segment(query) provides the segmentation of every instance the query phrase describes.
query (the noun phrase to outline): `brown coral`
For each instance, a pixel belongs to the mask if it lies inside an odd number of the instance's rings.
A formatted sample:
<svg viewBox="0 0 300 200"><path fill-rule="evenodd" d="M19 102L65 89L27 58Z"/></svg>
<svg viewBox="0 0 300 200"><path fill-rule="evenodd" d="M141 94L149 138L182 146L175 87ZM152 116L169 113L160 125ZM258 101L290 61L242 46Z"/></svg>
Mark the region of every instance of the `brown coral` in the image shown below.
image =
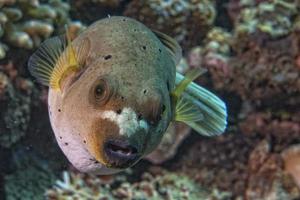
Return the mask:
<svg viewBox="0 0 300 200"><path fill-rule="evenodd" d="M300 168L299 170L300 162L300 148L299 144L297 145L291 146L284 150L281 154L282 157L284 161L284 167L286 172L292 176L294 180L297 184L300 189Z"/></svg>
<svg viewBox="0 0 300 200"><path fill-rule="evenodd" d="M289 177L283 170L283 161L281 158L280 154L272 153L270 145L268 141L262 140L252 152L249 158L249 176L247 182L247 188L245 192L245 199L250 200L261 200L268 199L273 200L290 199L299 198L300 196L299 190L295 184L295 183L288 181ZM293 190L295 192L290 192Z"/></svg>

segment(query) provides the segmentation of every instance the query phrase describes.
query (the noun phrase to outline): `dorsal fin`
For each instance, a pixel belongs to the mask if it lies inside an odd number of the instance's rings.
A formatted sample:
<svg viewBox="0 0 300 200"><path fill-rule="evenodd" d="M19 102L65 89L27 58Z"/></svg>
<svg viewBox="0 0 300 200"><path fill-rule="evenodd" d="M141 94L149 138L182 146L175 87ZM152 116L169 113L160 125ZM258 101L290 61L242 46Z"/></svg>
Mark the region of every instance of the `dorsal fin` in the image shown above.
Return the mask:
<svg viewBox="0 0 300 200"><path fill-rule="evenodd" d="M71 39L68 32L67 34L62 36L58 36L48 39L44 42L41 45L37 50L30 58L28 62L29 71L39 82L52 88L56 90L61 90L61 81L71 72L77 71L81 68L84 61L89 51L90 47L90 41L86 38L82 39L79 45L77 45L77 48L74 48L71 42Z"/></svg>
<svg viewBox="0 0 300 200"><path fill-rule="evenodd" d="M176 40L165 34L155 30L152 31L155 33L155 34L168 50L172 55L174 61L176 66L178 64L182 56L182 50L180 46Z"/></svg>

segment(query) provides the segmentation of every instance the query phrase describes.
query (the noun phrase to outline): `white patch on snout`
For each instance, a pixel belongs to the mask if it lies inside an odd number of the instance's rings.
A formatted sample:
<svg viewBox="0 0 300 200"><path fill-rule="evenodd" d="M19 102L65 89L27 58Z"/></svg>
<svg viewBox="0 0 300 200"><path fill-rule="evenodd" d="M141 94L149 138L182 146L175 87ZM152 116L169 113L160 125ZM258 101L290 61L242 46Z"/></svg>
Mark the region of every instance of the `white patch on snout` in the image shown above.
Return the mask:
<svg viewBox="0 0 300 200"><path fill-rule="evenodd" d="M118 126L120 135L125 135L129 136L133 134L138 130L143 129L146 131L148 131L148 125L146 121L144 120L138 120L137 117L136 113L130 108L124 107L121 113L119 114L118 115L115 111L109 110L111 111L103 111L105 112L101 113L101 117L104 119L107 119L111 121L116 123Z"/></svg>

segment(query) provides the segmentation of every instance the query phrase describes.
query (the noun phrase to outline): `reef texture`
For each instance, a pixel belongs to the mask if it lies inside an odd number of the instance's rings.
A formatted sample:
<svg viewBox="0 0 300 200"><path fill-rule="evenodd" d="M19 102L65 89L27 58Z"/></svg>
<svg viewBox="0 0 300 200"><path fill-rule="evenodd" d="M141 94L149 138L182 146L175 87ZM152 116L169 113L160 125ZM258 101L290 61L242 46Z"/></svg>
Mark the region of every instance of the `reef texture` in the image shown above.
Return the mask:
<svg viewBox="0 0 300 200"><path fill-rule="evenodd" d="M160 144L159 145L153 152L146 156L146 159L155 164L161 164L166 161L174 157L180 144L189 134L191 130L191 128L186 125L182 123L176 122L177 123L170 124Z"/></svg>
<svg viewBox="0 0 300 200"><path fill-rule="evenodd" d="M34 136L35 131L40 134L52 132L46 114L39 118L40 113L31 111L35 107L46 107L46 95L36 97L47 92L44 88L39 88L32 83L24 67L28 58L29 49L37 47L41 41L53 34L62 33L64 23L72 24L73 19L79 19L88 25L97 19L111 15L124 15L136 18L152 28L166 33L176 38L182 44L184 55L176 70L184 73L193 68L206 68L208 72L197 79L198 83L217 93L228 104L229 118L229 125L224 135L213 138L206 138L177 124L170 127L158 149L146 158L151 162L140 161L134 168L132 172L108 177L100 177L78 173L64 165L63 180L59 180L45 193L48 199L198 199L251 200L293 200L300 199L300 174L299 170L300 154L300 0L226 0L197 0L183 1L175 0L163 1L155 0L107 1L103 0L71 1L70 5L62 1L37 1L9 0L0 2L0 16L1 34L0 57L5 59L0 65L0 146L10 153L14 151L12 145L25 146L29 144L41 154L47 154L56 159L58 149L54 144ZM5 178L5 189L11 198L27 192L43 196L44 192L27 187L22 188L23 180L34 181L43 175L30 175L34 168L30 167L25 169L9 169L10 173ZM82 26L79 22L71 26L74 34L80 30ZM16 50L11 47L21 47L20 54L10 54ZM10 158L9 154L4 156L0 150L0 157ZM56 172L61 173L61 167L57 167ZM44 146L48 142L47 147L54 146L55 150ZM19 34L24 37L15 37Z"/></svg>
<svg viewBox="0 0 300 200"><path fill-rule="evenodd" d="M214 20L216 16L216 12L214 4L214 1L208 0L173 0L167 1L153 0L149 1L141 0L132 0L127 6L124 13L125 16L129 16L137 19L145 24L151 28L161 31L170 35L174 37L185 47L190 47L201 42L201 41L205 36L210 27L212 27Z"/></svg>
<svg viewBox="0 0 300 200"><path fill-rule="evenodd" d="M4 176L4 189L7 200L14 200L18 199L27 200L42 200L46 198L44 194L46 189L50 187L55 181L56 177L53 171L46 162L42 161L31 153L25 153L26 149L21 148L17 149L15 147L15 151L12 157L13 161L12 164L16 170L12 173L8 174Z"/></svg>
<svg viewBox="0 0 300 200"><path fill-rule="evenodd" d="M0 117L0 146L7 148L14 144L25 135L28 125L30 118L31 112L30 105L31 107L33 85L31 81L27 79L20 77L17 70L11 61L10 63L4 65L0 65L0 110L1 108Z"/></svg>
<svg viewBox="0 0 300 200"><path fill-rule="evenodd" d="M83 26L78 22L72 22L69 16L70 5L61 0L51 0L46 3L40 3L39 0L2 0L0 3L0 36L1 40L0 45L0 59L3 59L6 55L8 50L16 47L26 49L33 49L40 45L41 42L47 38L54 32L57 34L63 32L65 24L74 31L78 31Z"/></svg>
<svg viewBox="0 0 300 200"><path fill-rule="evenodd" d="M140 181L131 183L127 181L125 176L118 176L114 180L113 177L102 177L76 173L72 172L63 172L63 180L58 180L52 189L48 190L46 193L47 199L52 200L80 199L84 200L117 199L130 200L147 199L151 200L166 199L199 200L197 199L214 200L220 200L228 198L230 194L228 193L222 192L215 190L210 192L199 187L199 185L189 178L183 175L168 172L159 168L154 168L142 175Z"/></svg>

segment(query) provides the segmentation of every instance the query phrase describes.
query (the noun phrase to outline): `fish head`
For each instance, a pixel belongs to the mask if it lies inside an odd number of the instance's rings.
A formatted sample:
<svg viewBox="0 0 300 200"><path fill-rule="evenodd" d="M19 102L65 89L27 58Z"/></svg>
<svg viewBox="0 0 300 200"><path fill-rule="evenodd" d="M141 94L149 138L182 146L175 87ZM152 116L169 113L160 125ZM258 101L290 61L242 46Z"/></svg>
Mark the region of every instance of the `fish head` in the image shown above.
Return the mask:
<svg viewBox="0 0 300 200"><path fill-rule="evenodd" d="M122 71L115 72L106 67L105 70L97 65L104 64L96 60L82 75L73 85L64 89L61 102L60 114L62 117L56 122L61 124L54 127L62 127L61 131L71 132L72 137L76 137L75 141L79 142L78 148L83 148L87 150L91 159L108 168L113 169L123 169L132 166L145 155L151 152L159 143L171 120L171 106L166 84L161 84L161 81L156 78L147 80L142 84L135 80L131 81L120 79ZM103 69L96 73L93 69Z"/></svg>

